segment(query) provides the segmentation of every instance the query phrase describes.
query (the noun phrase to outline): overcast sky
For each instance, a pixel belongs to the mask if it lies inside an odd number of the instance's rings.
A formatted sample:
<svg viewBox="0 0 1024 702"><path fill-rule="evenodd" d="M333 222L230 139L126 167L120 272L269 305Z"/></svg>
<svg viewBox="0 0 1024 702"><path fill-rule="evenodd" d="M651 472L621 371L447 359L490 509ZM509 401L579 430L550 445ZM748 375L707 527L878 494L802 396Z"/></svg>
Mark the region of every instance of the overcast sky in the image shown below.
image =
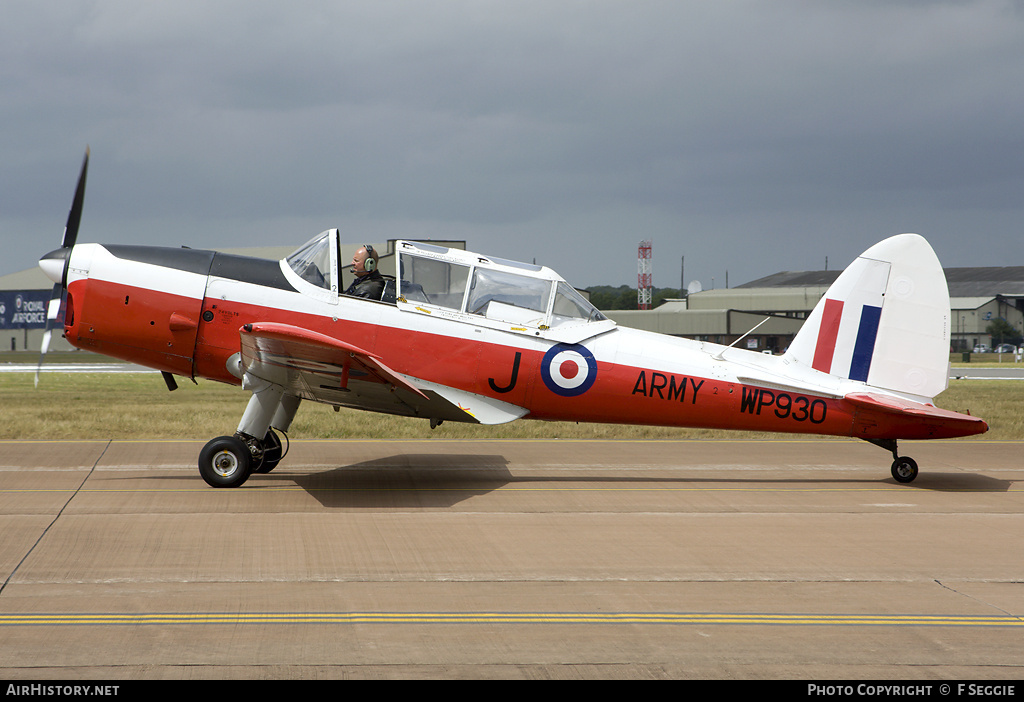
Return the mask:
<svg viewBox="0 0 1024 702"><path fill-rule="evenodd" d="M464 238L472 251L549 265L577 286L636 283L638 242L653 240L655 286L677 287L685 255L685 278L724 288L784 270L843 267L875 241L910 230L928 237L945 266L1024 265L1024 9L1011 0L916 1L826 0L373 0L346 2L4 0L0 37L0 274L22 270L59 243L86 144L92 151L80 241L202 247L297 246L324 229L339 226L347 243L380 242L390 238Z"/></svg>

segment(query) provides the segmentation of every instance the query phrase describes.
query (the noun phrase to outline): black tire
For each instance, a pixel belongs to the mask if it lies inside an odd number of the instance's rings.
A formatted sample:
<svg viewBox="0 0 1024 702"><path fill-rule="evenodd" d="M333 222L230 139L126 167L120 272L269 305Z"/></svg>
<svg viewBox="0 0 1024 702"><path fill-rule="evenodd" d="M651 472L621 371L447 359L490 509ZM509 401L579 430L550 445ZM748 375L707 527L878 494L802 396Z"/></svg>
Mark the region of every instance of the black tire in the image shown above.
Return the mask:
<svg viewBox="0 0 1024 702"><path fill-rule="evenodd" d="M260 465L252 471L253 473L264 474L271 472L279 463L283 456L283 449L281 440L273 430L269 429L263 441L264 452L262 461Z"/></svg>
<svg viewBox="0 0 1024 702"><path fill-rule="evenodd" d="M893 478L900 483L910 483L918 476L918 466L914 459L907 457L899 457L892 463L891 470Z"/></svg>
<svg viewBox="0 0 1024 702"><path fill-rule="evenodd" d="M200 475L209 486L220 488L224 487L231 488L240 486L249 478L252 466L252 457L248 446L240 439L230 436L220 436L208 442L200 453L199 466Z"/></svg>

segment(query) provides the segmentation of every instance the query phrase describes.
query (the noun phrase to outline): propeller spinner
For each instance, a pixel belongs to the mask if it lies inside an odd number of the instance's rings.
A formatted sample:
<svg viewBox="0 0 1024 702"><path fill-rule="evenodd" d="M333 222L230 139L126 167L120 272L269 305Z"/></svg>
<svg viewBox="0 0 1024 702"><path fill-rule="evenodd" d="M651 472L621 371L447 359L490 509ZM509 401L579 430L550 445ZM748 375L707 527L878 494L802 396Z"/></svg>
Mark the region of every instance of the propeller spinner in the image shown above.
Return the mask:
<svg viewBox="0 0 1024 702"><path fill-rule="evenodd" d="M35 376L35 386L38 386L40 369L48 349L53 329L65 300L68 268L72 250L77 239L83 206L87 172L90 151L87 146L71 209L69 213L60 248L45 255L39 262L39 266L54 283L48 308L47 321L41 347L41 353Z"/></svg>

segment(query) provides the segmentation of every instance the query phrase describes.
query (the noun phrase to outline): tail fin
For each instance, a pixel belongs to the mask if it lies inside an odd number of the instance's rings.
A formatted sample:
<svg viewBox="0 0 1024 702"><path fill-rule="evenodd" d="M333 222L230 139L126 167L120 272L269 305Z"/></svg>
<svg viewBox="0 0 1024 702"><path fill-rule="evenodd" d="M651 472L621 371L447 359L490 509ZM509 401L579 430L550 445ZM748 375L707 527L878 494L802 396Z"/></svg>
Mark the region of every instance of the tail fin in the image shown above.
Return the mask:
<svg viewBox="0 0 1024 702"><path fill-rule="evenodd" d="M950 302L945 277L936 255L925 239L915 234L902 234L885 240L868 249L843 272L819 302L795 338L786 355L790 362L846 379L864 382L870 386L930 399L945 390L948 384L950 325Z"/></svg>

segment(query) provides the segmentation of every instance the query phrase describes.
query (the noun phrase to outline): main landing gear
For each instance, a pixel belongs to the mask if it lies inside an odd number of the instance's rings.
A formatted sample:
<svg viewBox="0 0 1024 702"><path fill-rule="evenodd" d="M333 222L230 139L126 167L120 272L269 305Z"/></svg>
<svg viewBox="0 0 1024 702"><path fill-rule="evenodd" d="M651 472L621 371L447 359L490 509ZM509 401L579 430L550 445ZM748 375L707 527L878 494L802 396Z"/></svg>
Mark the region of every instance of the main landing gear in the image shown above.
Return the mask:
<svg viewBox="0 0 1024 702"><path fill-rule="evenodd" d="M891 473L894 479L900 483L910 483L918 476L918 466L915 460L909 457L903 456L899 456L898 451L897 440L893 439L868 439L869 442L891 452L894 458L891 468Z"/></svg>
<svg viewBox="0 0 1024 702"><path fill-rule="evenodd" d="M265 474L271 472L278 464L285 454L281 440L273 429L269 429L263 440L257 440L240 432L232 436L217 437L206 444L200 454L199 461L199 471L204 480L212 487L237 487L244 483L252 473Z"/></svg>
<svg viewBox="0 0 1024 702"><path fill-rule="evenodd" d="M200 453L198 464L200 474L206 483L213 487L239 487L254 473L265 474L273 470L288 452L274 428L284 433L288 430L300 403L300 398L284 394L282 387L247 375L243 376L243 388L254 391L237 430L233 436L220 436L207 443Z"/></svg>

